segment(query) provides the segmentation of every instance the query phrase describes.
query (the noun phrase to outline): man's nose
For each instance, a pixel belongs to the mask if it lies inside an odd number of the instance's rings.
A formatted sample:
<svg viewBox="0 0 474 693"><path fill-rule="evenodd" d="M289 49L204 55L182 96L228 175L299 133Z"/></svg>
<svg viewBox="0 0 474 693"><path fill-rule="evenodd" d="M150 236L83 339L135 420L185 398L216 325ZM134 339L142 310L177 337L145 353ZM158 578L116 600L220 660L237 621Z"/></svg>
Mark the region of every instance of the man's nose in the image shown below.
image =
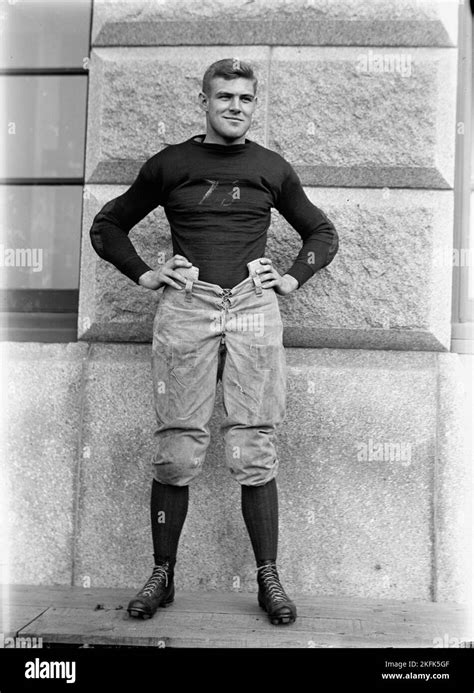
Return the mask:
<svg viewBox="0 0 474 693"><path fill-rule="evenodd" d="M234 97L231 101L230 106L230 110L234 112L239 112L240 110L240 102L238 97Z"/></svg>

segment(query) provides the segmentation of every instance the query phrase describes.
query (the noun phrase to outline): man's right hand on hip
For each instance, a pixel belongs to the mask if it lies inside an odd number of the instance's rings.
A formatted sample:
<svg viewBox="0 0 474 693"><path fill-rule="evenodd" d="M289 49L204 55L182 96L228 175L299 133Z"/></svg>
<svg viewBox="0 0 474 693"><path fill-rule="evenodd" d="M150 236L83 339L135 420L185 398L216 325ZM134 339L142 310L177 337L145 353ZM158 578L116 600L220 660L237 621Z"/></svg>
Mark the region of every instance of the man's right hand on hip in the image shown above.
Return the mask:
<svg viewBox="0 0 474 693"><path fill-rule="evenodd" d="M173 269L177 267L191 267L192 263L187 260L184 256L179 255L175 255L156 270L150 270L141 275L138 281L139 285L152 290L156 290L167 284L177 289L182 288L182 284L175 283L174 279L183 280L182 276Z"/></svg>

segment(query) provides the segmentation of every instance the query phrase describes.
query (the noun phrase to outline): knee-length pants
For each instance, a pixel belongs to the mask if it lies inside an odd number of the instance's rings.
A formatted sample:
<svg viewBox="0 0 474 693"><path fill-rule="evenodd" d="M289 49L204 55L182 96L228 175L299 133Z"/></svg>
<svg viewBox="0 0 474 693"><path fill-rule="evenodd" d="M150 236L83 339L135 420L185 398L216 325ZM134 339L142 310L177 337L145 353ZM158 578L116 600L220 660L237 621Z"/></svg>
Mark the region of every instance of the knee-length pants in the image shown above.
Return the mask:
<svg viewBox="0 0 474 693"><path fill-rule="evenodd" d="M232 475L238 483L246 485L263 485L276 476L279 463L274 443L275 430L285 417L286 366L282 335L283 330L277 297L273 288L263 289L257 276L253 274L231 289L224 289L215 284L183 278L183 288L165 287L155 316L153 329L152 364L154 395L157 424L152 476L160 483L181 486L187 485L201 472L210 439L209 422L213 412L218 378L222 381L225 417L221 429L224 436L226 463Z"/></svg>

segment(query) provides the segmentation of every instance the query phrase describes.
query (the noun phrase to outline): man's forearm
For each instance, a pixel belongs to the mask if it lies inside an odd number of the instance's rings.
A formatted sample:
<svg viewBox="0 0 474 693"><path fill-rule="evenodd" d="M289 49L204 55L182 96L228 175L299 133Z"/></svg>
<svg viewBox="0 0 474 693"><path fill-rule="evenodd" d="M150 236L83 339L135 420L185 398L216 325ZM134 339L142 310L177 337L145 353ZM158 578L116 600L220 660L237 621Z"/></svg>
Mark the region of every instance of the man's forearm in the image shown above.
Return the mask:
<svg viewBox="0 0 474 693"><path fill-rule="evenodd" d="M309 200L294 170L290 166L276 207L278 210L301 237L303 244L301 249L287 273L296 279L301 286L317 272L331 262L338 250L338 235L333 224L326 214Z"/></svg>
<svg viewBox="0 0 474 693"><path fill-rule="evenodd" d="M92 245L99 256L113 265L133 281L138 284L140 276L151 269L138 254L128 235L131 229L153 209L161 202L158 180L151 172L149 162L145 162L139 172L135 181L126 192L106 203L94 218L90 231L90 237Z"/></svg>
<svg viewBox="0 0 474 693"><path fill-rule="evenodd" d="M332 240L331 244L320 240L320 235L310 236L304 243L293 264L287 272L287 274L293 277L301 286L315 274L316 272L325 267L332 261L337 252L339 244L337 233L335 229L331 232Z"/></svg>
<svg viewBox="0 0 474 693"><path fill-rule="evenodd" d="M122 229L112 219L102 208L93 221L90 231L90 236L92 245L99 256L112 264L120 271L137 284L140 276L151 269L142 259L137 252L127 233Z"/></svg>

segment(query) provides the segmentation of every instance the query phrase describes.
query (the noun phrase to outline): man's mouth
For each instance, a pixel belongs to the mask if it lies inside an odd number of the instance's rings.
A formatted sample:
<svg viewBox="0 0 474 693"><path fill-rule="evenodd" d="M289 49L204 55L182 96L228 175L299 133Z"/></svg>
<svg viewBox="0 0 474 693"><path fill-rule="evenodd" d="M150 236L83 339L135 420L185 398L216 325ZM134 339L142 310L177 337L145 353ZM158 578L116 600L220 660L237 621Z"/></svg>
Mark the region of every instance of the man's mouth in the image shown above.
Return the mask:
<svg viewBox="0 0 474 693"><path fill-rule="evenodd" d="M226 119L232 120L238 122L243 122L243 119L238 118L234 117L228 117L224 116L225 120Z"/></svg>

